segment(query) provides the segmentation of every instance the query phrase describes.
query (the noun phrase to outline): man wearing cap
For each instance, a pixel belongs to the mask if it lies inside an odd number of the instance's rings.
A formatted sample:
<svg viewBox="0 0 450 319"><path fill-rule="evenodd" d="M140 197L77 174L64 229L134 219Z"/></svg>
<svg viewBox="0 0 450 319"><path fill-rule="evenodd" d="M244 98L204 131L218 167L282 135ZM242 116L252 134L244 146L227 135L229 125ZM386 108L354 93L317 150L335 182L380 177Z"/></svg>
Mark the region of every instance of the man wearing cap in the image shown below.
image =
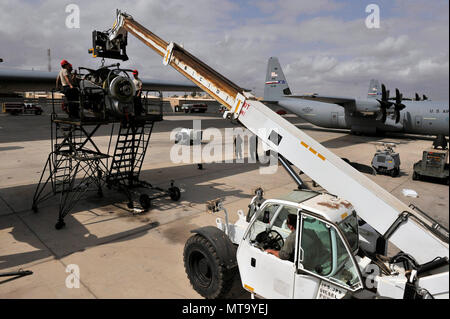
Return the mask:
<svg viewBox="0 0 450 319"><path fill-rule="evenodd" d="M143 85L141 80L139 79L138 74L139 74L137 70L134 70L133 73L134 78L133 81L134 84L136 89L136 92L134 100L135 108L135 115L140 115L142 112L142 103L141 99L142 87Z"/></svg>
<svg viewBox="0 0 450 319"><path fill-rule="evenodd" d="M66 97L69 103L69 115L72 117L79 117L78 112L79 108L78 105L70 102L78 100L78 92L76 88L74 88L73 79L71 72L72 66L67 60L63 59L60 64L61 64L61 69L57 77L56 82L56 88L59 89L62 85L61 91Z"/></svg>
<svg viewBox="0 0 450 319"><path fill-rule="evenodd" d="M70 77L69 66L70 65L68 61L64 59L64 60L61 61L61 69L57 77L56 82L56 87L57 89L61 88L61 91L65 94L69 88L73 88Z"/></svg>

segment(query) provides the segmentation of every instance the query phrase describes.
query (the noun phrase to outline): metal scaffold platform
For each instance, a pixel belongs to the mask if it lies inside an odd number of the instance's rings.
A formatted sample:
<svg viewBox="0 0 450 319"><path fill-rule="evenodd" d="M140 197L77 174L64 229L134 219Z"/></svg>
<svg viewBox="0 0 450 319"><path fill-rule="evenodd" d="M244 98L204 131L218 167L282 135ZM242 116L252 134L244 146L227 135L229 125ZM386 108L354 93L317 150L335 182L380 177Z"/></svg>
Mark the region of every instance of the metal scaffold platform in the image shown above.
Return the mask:
<svg viewBox="0 0 450 319"><path fill-rule="evenodd" d="M169 189L161 188L139 179L143 163L149 144L155 122L162 121L162 93L159 91L159 98L153 99L144 98L143 111L138 114L126 114L122 117L112 116L105 116L106 112L97 113L91 116L84 108L86 96L80 95L79 101L65 101L69 107L76 105L80 116L72 117L55 113L55 103L53 102L53 111L51 117L51 150L46 161L33 197L32 210L36 213L40 204L59 194L59 207L58 218L55 228L60 229L65 226L64 219L87 192L96 192L99 198L103 197L103 190L105 185L108 189L114 189L124 194L128 199L127 207L131 209L137 208L144 212L151 207L152 200L164 197L168 197L177 202L180 198L180 191L171 179ZM107 151L98 146L94 137L102 126L111 126ZM115 138L115 148L111 147Z"/></svg>

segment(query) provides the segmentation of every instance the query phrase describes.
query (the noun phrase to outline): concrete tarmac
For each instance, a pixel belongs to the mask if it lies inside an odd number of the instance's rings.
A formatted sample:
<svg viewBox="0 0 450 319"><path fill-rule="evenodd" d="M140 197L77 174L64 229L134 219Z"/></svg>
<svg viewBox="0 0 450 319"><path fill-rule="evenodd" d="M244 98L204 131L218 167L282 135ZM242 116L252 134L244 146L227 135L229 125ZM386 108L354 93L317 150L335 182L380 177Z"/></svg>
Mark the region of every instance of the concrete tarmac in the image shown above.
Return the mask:
<svg viewBox="0 0 450 319"><path fill-rule="evenodd" d="M195 163L172 163L170 155L175 143L170 138L172 130L178 127L192 127L194 119L201 120L202 129L216 128L221 132L234 126L215 113L197 115L168 113L163 121L156 123L142 168L141 179L166 189L172 179L181 189L181 199L178 203L165 198L153 201L150 211L139 213L130 211L126 205L126 197L117 191L104 189L104 197L100 198L93 192L88 192L65 219L66 227L60 230L54 228L58 216L59 196L55 196L40 205L37 214L31 210L33 195L50 151L50 118L48 113L41 116L16 116L0 115L0 273L21 269L34 271L32 275L12 280L0 276L0 298L201 298L190 285L183 267L183 248L193 229L208 225L215 225L215 216L206 213L205 201L223 197L232 222L237 219L236 210L241 209L246 211L254 189L259 186L264 187L266 199L282 195L297 187L281 166L274 175L260 174L260 165L255 163L205 163L200 171ZM339 156L346 158L359 170L407 204L414 203L448 228L449 195L448 186L431 181L412 181L413 164L421 159L423 150L431 146L432 138L396 134L383 137L353 136L346 131L322 129L305 122L293 115L285 117ZM372 175L370 164L376 149L372 142L390 141L397 142L402 164L400 176L395 178L382 175ZM102 150L107 150L111 126L101 128L94 138ZM67 282L70 269L79 269L80 287L68 288ZM419 194L418 198L404 197L402 189L413 189ZM247 294L236 288L236 297L249 298ZM312 182L306 175L301 176L314 189ZM234 154L226 153L224 159L232 159ZM210 139L206 136L203 147Z"/></svg>

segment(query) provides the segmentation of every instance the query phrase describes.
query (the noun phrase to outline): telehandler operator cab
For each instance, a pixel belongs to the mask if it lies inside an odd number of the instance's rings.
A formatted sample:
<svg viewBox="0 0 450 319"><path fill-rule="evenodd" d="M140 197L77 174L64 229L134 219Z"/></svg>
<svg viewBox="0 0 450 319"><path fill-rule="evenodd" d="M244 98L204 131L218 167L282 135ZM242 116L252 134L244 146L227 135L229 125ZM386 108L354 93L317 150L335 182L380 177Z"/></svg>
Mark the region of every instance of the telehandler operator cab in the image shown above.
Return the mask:
<svg viewBox="0 0 450 319"><path fill-rule="evenodd" d="M292 202L293 197L288 200L271 199L264 202L259 209L256 209L239 248L242 252L246 246L256 265L258 263L272 264L273 268L259 267L259 271L267 271L267 274L259 274L258 278L263 278L271 272L276 272L279 276L283 271L284 264L289 262L295 269L296 275L310 275L318 280L325 280L345 289L353 291L358 290L362 287L361 274L354 257L358 249L358 222L356 213L351 206L340 205L340 207L329 205L330 207L320 205L329 201L329 195L320 195L314 192L292 192L291 196L302 196L301 203ZM280 250L291 231L287 226L287 219L289 214L297 214L297 219L295 251L290 260L281 260L265 252L266 249Z"/></svg>

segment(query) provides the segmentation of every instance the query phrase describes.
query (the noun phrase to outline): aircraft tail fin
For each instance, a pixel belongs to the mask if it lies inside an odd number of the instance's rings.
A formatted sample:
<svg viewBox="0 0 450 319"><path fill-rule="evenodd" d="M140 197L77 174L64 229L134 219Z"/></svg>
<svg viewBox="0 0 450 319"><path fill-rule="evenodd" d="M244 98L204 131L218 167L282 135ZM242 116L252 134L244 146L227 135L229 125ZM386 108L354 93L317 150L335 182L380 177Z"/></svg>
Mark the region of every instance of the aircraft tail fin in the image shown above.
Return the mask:
<svg viewBox="0 0 450 319"><path fill-rule="evenodd" d="M280 100L284 95L292 95L287 82L279 62L277 57L270 57L268 61L266 77L264 89L264 101L272 102L276 102Z"/></svg>
<svg viewBox="0 0 450 319"><path fill-rule="evenodd" d="M371 79L369 85L368 94L368 98L376 98L381 99L382 92L381 87L379 81L375 79Z"/></svg>

